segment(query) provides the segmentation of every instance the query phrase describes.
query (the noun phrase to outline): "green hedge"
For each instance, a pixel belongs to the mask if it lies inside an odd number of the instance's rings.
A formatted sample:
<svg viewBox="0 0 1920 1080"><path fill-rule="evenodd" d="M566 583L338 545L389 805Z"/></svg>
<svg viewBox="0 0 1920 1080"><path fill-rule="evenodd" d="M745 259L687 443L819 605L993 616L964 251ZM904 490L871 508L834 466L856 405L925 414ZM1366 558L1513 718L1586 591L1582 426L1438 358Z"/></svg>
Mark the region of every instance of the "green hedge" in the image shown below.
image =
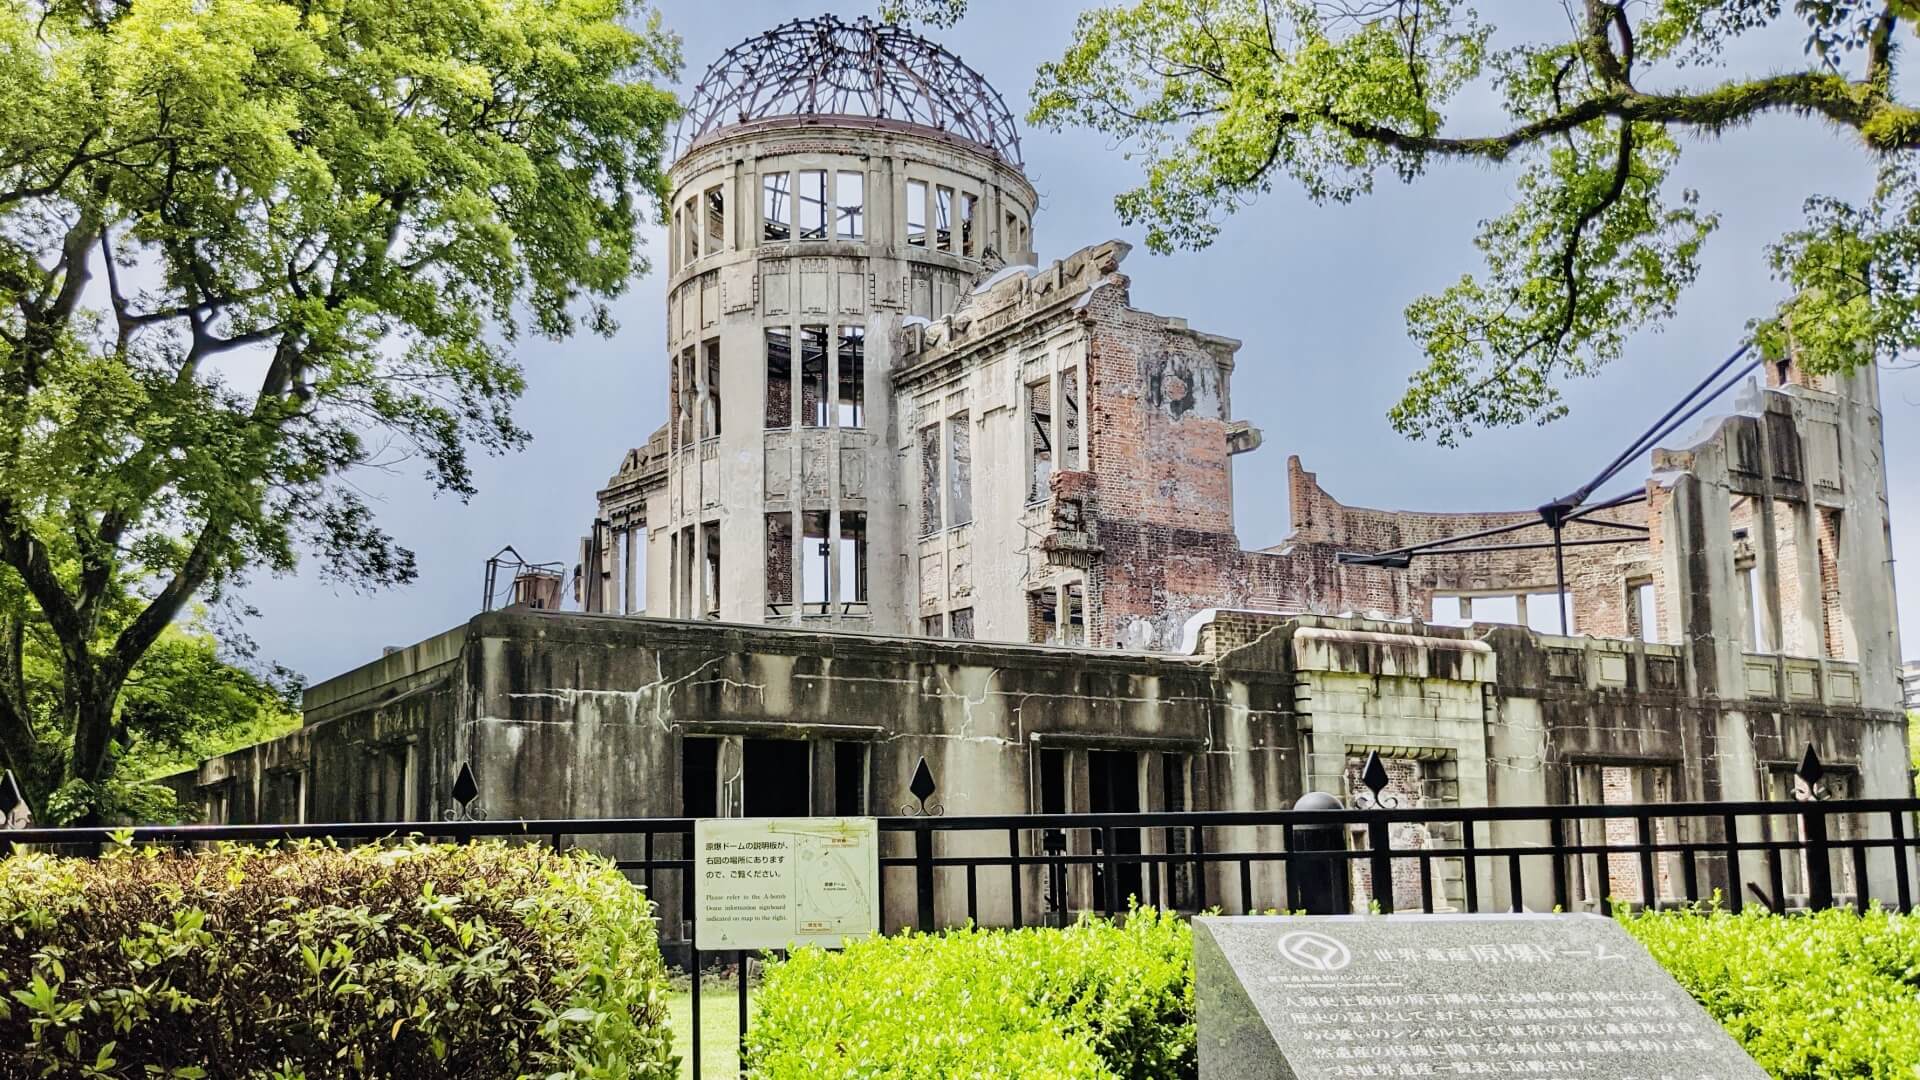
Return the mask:
<svg viewBox="0 0 1920 1080"><path fill-rule="evenodd" d="M769 967L749 1041L750 1075L767 1080L925 1080L980 1077L1190 1078L1196 1075L1192 1022L1191 937L1179 920L1149 910L1137 912L1121 927L1088 920L1066 930L981 931L867 940L837 954L805 949ZM1920 1075L1920 917L1831 911L1811 916L1655 913L1626 919L1628 927L1776 1080L1916 1080Z"/></svg>
<svg viewBox="0 0 1920 1080"><path fill-rule="evenodd" d="M1782 918L1759 913L1695 915L1657 914L1628 918L1627 927L1695 998L1742 1043L1758 1064L1779 1080L1913 1080L1920 1075L1920 917L1832 910L1813 915Z"/></svg>
<svg viewBox="0 0 1920 1080"><path fill-rule="evenodd" d="M1143 909L1121 926L1087 919L1065 930L963 931L862 941L837 954L807 948L769 967L748 1041L748 1074L757 1078L827 1080L927 1080L940 1077L995 1078L1046 1077L1154 1079L1195 1075L1190 931L1180 919Z"/></svg>
<svg viewBox="0 0 1920 1080"><path fill-rule="evenodd" d="M96 861L27 854L0 860L0 1076L283 1080L333 1078L455 1078L580 1077L660 1080L677 1075L666 1023L666 980L648 900L606 861L525 846L482 843L468 846L390 845L342 849L308 845L274 849L223 847L190 855L122 851Z"/></svg>

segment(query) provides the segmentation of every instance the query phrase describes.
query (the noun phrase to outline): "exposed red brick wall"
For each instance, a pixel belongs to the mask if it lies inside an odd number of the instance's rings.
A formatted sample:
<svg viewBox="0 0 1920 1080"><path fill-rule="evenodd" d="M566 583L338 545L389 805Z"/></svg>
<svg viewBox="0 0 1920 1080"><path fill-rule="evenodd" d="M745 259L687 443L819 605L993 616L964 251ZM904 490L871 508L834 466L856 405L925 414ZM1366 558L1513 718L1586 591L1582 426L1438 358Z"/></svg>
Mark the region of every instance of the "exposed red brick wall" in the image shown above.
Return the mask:
<svg viewBox="0 0 1920 1080"><path fill-rule="evenodd" d="M1054 499L1079 499L1099 556L1089 564L1089 641L1106 645L1174 645L1186 620L1206 609L1244 607L1287 611L1352 610L1414 615L1414 597L1394 570L1337 566L1331 545L1307 544L1287 552L1242 551L1232 523L1232 483L1227 396L1231 359L1230 348L1129 306L1123 279L1091 295L1081 315L1089 323L1087 479L1055 478Z"/></svg>
<svg viewBox="0 0 1920 1080"><path fill-rule="evenodd" d="M1293 532L1284 548L1313 542L1348 551L1384 551L1510 525L1529 524L1532 528L1464 542L1461 546L1488 546L1521 543L1547 543L1552 537L1535 510L1499 512L1439 513L1380 510L1346 506L1328 494L1294 456L1288 462ZM1652 564L1652 550L1644 540L1620 544L1576 545L1563 548L1574 633L1621 637L1628 633L1626 580L1638 566L1643 574ZM1422 614L1428 613L1432 594L1486 590L1552 592L1556 579L1552 549L1544 548L1457 556L1433 555L1415 559L1407 574ZM1630 538L1633 533L1577 522L1562 530L1565 541ZM1646 504L1630 504L1596 514L1604 519L1639 526L1647 525Z"/></svg>
<svg viewBox="0 0 1920 1080"><path fill-rule="evenodd" d="M1841 523L1840 511L1825 507L1817 507L1818 529L1817 551L1820 580L1820 597L1825 657L1846 660L1855 659L1849 625L1843 607L1840 587L1838 557Z"/></svg>

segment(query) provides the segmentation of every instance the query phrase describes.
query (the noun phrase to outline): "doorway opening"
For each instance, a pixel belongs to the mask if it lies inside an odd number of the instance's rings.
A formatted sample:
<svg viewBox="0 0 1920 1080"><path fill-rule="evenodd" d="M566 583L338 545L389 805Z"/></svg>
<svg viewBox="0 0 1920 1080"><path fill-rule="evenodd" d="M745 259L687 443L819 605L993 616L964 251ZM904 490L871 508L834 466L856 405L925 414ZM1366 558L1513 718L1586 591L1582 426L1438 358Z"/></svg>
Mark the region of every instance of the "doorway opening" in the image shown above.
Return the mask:
<svg viewBox="0 0 1920 1080"><path fill-rule="evenodd" d="M1089 810L1094 813L1138 813L1141 809L1138 752L1090 750L1088 754L1089 791ZM1143 898L1141 863L1123 863L1111 867L1103 862L1095 866L1096 903L1104 903L1108 898L1123 911L1129 896ZM1140 829L1108 829L1106 852L1118 856L1140 855L1142 849ZM1111 872L1115 879L1110 884L1106 879Z"/></svg>
<svg viewBox="0 0 1920 1080"><path fill-rule="evenodd" d="M709 818L718 816L718 766L720 739L712 737L687 737L682 739L681 772L681 814L686 817Z"/></svg>
<svg viewBox="0 0 1920 1080"><path fill-rule="evenodd" d="M744 817L793 817L810 815L811 744L805 740L749 738L743 740L743 771Z"/></svg>

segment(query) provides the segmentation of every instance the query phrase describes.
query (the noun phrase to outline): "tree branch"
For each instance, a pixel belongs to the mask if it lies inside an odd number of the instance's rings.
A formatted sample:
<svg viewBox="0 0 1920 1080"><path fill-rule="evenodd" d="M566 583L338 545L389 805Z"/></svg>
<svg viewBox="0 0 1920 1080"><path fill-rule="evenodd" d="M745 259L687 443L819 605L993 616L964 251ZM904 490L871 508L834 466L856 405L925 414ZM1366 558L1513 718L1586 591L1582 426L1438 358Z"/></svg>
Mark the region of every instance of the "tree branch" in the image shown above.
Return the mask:
<svg viewBox="0 0 1920 1080"><path fill-rule="evenodd" d="M1817 73L1797 73L1778 75L1698 93L1646 94L1624 87L1579 101L1555 114L1496 135L1464 138L1430 136L1405 132L1373 122L1329 115L1325 118L1355 138L1418 154L1483 157L1499 161L1521 147L1605 118L1675 127L1717 130L1767 112L1794 111L1820 115L1861 130L1879 109L1904 107L1868 100L1857 85L1839 76ZM1920 130L1898 129L1875 146L1880 150L1920 149ZM1282 119L1301 120L1303 116L1293 112Z"/></svg>

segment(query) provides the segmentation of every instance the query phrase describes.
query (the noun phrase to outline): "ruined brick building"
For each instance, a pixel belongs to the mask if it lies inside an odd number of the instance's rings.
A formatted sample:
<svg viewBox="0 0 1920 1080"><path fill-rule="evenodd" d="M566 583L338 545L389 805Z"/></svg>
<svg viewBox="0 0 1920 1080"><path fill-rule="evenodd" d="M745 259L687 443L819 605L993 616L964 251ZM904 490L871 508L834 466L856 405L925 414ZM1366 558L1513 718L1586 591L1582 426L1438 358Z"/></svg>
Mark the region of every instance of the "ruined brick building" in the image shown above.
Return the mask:
<svg viewBox="0 0 1920 1080"><path fill-rule="evenodd" d="M1381 754L1407 806L1779 798L1811 743L1842 794L1889 797L1909 792L1877 381L1872 372L1824 380L1769 362L1693 430L1626 456L1616 485L1544 511L1416 513L1344 506L1288 459L1293 535L1273 549L1243 550L1234 531L1231 457L1260 448L1261 434L1235 415L1231 387L1238 342L1136 306L1115 241L1040 266L1034 256L1034 201L1012 119L990 86L938 46L895 28L818 19L784 25L725 54L694 97L671 176L668 424L628 454L604 490L582 556L582 613L514 605L308 688L301 732L206 762L176 781L218 820L420 820L442 813L457 764L470 761L494 817L897 813L917 761L929 760L949 813L1280 808L1313 788L1347 795L1366 754ZM1500 824L1486 843L1537 843L1532 825Z"/></svg>

